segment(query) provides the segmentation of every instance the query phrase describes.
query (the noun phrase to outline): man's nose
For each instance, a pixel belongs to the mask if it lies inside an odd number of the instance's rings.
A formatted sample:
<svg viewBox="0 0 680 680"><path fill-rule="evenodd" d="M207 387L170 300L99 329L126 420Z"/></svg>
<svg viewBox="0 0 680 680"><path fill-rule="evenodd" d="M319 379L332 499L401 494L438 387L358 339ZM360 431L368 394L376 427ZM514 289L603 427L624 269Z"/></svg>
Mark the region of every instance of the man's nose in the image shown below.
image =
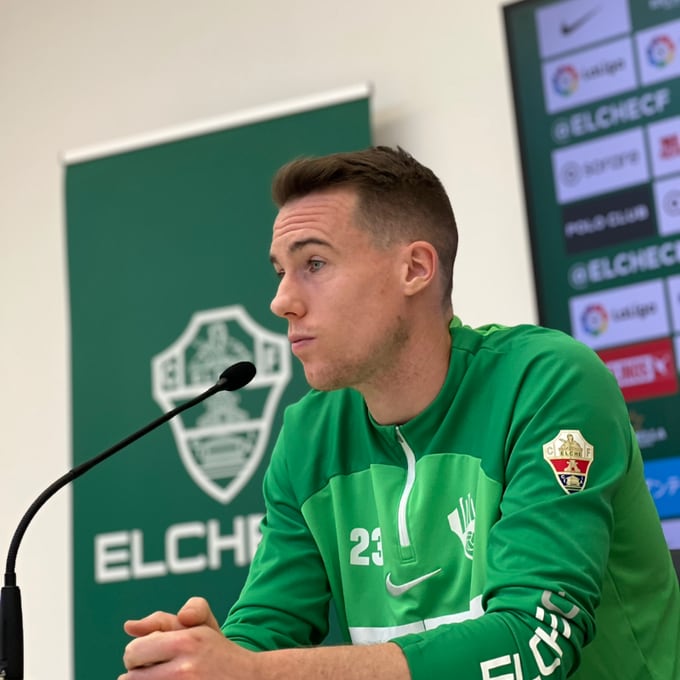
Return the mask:
<svg viewBox="0 0 680 680"><path fill-rule="evenodd" d="M291 316L301 316L304 312L304 306L298 291L292 280L288 277L284 276L280 281L277 291L270 305L271 311L276 315L283 318L287 318Z"/></svg>

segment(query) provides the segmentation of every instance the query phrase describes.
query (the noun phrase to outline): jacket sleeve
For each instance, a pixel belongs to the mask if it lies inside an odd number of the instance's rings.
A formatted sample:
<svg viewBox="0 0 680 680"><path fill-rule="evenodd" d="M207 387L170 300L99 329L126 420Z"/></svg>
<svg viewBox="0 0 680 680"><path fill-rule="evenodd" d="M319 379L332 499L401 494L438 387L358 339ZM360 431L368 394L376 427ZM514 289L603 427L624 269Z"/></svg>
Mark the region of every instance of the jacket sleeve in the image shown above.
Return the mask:
<svg viewBox="0 0 680 680"><path fill-rule="evenodd" d="M499 519L490 531L483 602L485 613L479 618L396 639L405 654L414 680L454 677L463 680L563 680L578 668L582 647L595 636L594 622L610 548L613 525L613 499L631 464L632 452L636 450L625 404L613 376L592 351L570 339L550 338L530 357L528 351L514 353L510 367L510 354L501 362L499 388L515 391L508 414L489 413L489 427L504 427L505 438L503 494ZM560 474L569 461L554 456L578 432L592 448L592 460L579 459L579 475ZM587 467L587 477L580 476Z"/></svg>
<svg viewBox="0 0 680 680"><path fill-rule="evenodd" d="M262 536L241 595L230 611L222 629L228 638L246 648L260 651L320 644L328 633L328 615L330 590L317 546L301 513L294 491L290 485L285 449L285 425L277 441L264 481L265 514L261 526Z"/></svg>

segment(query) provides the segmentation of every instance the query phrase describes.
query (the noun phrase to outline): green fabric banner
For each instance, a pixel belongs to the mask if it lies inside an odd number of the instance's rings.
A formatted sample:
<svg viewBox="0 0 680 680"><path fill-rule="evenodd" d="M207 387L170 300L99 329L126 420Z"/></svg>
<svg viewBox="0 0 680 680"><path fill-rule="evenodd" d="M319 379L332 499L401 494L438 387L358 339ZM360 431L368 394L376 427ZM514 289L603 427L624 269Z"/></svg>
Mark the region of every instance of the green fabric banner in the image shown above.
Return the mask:
<svg viewBox="0 0 680 680"><path fill-rule="evenodd" d="M270 181L277 167L297 156L355 149L370 145L368 88L358 89L239 116L204 129L169 135L164 139L101 152L73 154L66 159L65 185L72 344L73 463L81 463L169 410L211 386L226 367L240 359L254 362L258 372L253 382L239 392L217 394L105 462L73 485L74 666L76 680L118 676L122 669L123 621L161 609L175 611L193 594L207 597L218 618L223 618L239 592L258 541L262 513L261 482L286 404L298 399L307 388L300 366L292 361L286 337L286 324L268 310L277 282L267 256L275 211L270 196Z"/></svg>

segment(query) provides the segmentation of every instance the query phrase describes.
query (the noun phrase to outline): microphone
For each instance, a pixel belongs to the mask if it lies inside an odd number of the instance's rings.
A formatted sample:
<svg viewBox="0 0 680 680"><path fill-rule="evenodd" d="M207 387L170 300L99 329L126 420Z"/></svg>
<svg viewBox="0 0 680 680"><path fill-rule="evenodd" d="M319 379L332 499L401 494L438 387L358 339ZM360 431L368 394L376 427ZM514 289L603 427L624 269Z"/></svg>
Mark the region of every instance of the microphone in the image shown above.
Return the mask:
<svg viewBox="0 0 680 680"><path fill-rule="evenodd" d="M235 391L247 385L255 376L256 368L251 362L243 361L234 364L223 371L216 383L206 391L166 413L103 452L75 467L54 482L41 493L27 510L16 529L8 550L4 580L4 585L0 590L0 680L23 680L23 628L20 589L16 584L15 564L19 546L29 523L44 503L63 487L103 461L180 413L194 406L220 391Z"/></svg>

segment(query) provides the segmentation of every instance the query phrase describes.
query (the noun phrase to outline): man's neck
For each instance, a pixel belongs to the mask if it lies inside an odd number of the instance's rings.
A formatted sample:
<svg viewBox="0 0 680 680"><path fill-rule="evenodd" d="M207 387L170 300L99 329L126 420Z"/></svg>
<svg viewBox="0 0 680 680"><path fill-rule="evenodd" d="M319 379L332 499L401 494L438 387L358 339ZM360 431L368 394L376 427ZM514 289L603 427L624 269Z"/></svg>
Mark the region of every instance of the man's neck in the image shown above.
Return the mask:
<svg viewBox="0 0 680 680"><path fill-rule="evenodd" d="M423 411L432 403L444 384L448 372L451 349L451 339L448 322L436 333L432 334L432 327L426 328L424 332L413 336L391 371L372 383L358 388L364 397L368 409L375 421L383 425L405 423Z"/></svg>

